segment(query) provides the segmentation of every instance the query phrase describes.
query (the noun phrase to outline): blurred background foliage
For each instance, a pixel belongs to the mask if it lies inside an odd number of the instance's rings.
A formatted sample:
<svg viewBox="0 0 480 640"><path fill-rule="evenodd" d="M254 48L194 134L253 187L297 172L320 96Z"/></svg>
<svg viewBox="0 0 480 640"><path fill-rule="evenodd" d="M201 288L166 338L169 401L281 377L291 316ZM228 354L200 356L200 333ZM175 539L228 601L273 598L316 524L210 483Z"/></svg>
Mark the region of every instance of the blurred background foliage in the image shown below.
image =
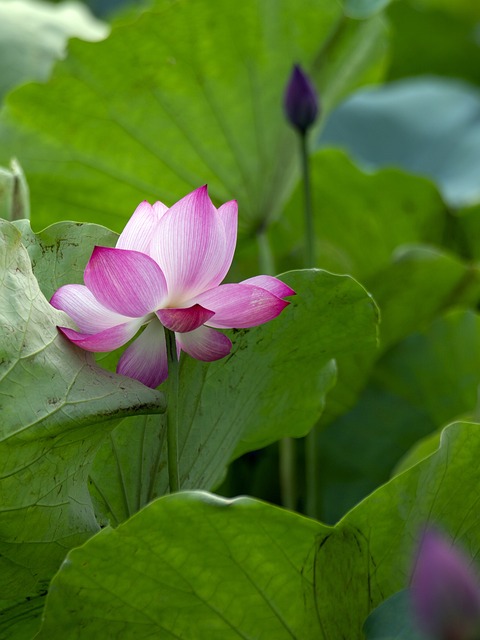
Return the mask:
<svg viewBox="0 0 480 640"><path fill-rule="evenodd" d="M141 198L171 202L205 181L216 204L233 197L240 199L241 235L231 279L257 274L262 263L261 245L267 237L277 273L302 266L302 193L298 178L295 140L284 121L281 104L283 88L292 64L300 61L311 72L322 97L322 118L311 139L312 167L319 267L356 277L371 293L381 308L380 347L338 362L338 383L329 396L322 421L323 519L331 523L390 476L401 459L422 439L458 417L475 416L480 374L476 309L480 293L478 261L480 246L480 7L477 0L349 0L342 6L321 0L305 0L298 8L283 2L281 10L268 3L94 0L82 4L4 0L0 5L0 163L5 166L16 156L30 186L32 227L37 230L64 219L98 222L118 232ZM279 502L276 450L273 446L238 459L220 490L229 495L247 493ZM9 217L13 177L1 174L0 192L5 217ZM295 39L288 38L294 23Z"/></svg>
<svg viewBox="0 0 480 640"><path fill-rule="evenodd" d="M438 447L443 427L455 420L480 420L480 315L480 6L477 0L298 0L255 0L233 3L221 0L95 0L63 3L3 0L0 4L0 216L13 220L29 215L34 232L64 220L99 223L118 233L140 200L164 200L168 205L206 181L215 204L237 197L240 207L240 239L230 278L235 281L268 270L278 273L303 267L303 198L297 159L297 142L282 113L283 90L293 63L301 63L312 75L321 96L322 116L310 139L318 267L354 278L373 296L382 316L377 344L375 307L363 288L348 278L338 287L330 274L314 275L321 283L296 299L304 350L307 334L317 338L302 376L319 376L312 385L299 388L301 361L276 366L272 382L296 377L295 393L306 409L298 422L286 410L281 417L272 391L244 407L230 386L229 425L241 415L248 438L223 451L212 439L207 460L219 459L214 473L192 476L192 485L228 496L248 494L280 504L277 444L240 455L263 444L286 434L302 435L308 416L318 416L326 399L318 430L322 474L320 520L333 524L354 508L337 528L341 558L349 522L378 536L378 553L393 556L378 586L375 603L402 586L417 522L432 514L453 528L475 518L473 493L462 490L464 481L478 483L477 425L459 425L449 430L438 453L424 461ZM73 277L78 282L93 243L114 243L115 234L90 225L87 231L60 224L35 236L26 223L17 224L32 259L46 246L52 254L35 275L53 288ZM123 423L100 448L89 479L96 506L102 502L102 482L111 489L118 522L132 514L122 511L122 481L144 463L139 442L132 444L131 423ZM204 412L204 431L189 441L186 451L193 464L203 461L196 448L220 420ZM227 379L221 362L213 366L207 394L213 416L219 412L212 399ZM185 369L203 390L204 366L186 359ZM135 434L157 438L158 421L135 417L145 424ZM298 446L299 511L302 507L302 448ZM30 599L9 612L16 625ZM245 395L254 395L257 384L245 375ZM345 591L343 584L331 608L339 619L337 606ZM270 364L266 355L256 374L261 377ZM451 496L459 494L464 501L451 508ZM64 268L52 275L49 260ZM358 540L352 535L352 553L356 559ZM225 478L220 477L227 461L233 461ZM356 622L360 626L367 612L362 609ZM77 248L62 255L62 244ZM185 400L183 411L197 415ZM236 336L239 344L256 336ZM410 474L398 475L423 460ZM347 556L345 576L351 580ZM293 344L288 325L284 332Z"/></svg>

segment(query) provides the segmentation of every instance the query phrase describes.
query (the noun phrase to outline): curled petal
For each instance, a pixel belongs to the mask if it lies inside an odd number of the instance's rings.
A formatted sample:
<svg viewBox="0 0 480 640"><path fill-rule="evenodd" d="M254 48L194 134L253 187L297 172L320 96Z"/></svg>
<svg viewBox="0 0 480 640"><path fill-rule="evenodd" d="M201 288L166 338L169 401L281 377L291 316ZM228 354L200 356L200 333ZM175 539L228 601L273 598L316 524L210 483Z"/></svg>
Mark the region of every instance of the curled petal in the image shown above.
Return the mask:
<svg viewBox="0 0 480 640"><path fill-rule="evenodd" d="M189 332L201 326L208 320L213 317L214 312L207 309L198 304L188 308L180 308L176 309L170 308L163 309L156 312L158 317L163 325L167 328L176 332Z"/></svg>
<svg viewBox="0 0 480 640"><path fill-rule="evenodd" d="M125 350L120 359L117 366L117 373L133 378L152 388L156 388L160 384L168 377L168 367L166 347L164 330L161 324L154 319L147 326L141 335Z"/></svg>
<svg viewBox="0 0 480 640"><path fill-rule="evenodd" d="M118 239L116 248L123 249L134 250L143 253L149 254L149 247L154 233L157 227L159 220L168 208L160 202L156 202L152 207L147 201L143 201L136 209Z"/></svg>
<svg viewBox="0 0 480 640"><path fill-rule="evenodd" d="M77 284L70 284L60 287L54 294L50 302L52 306L67 313L75 322L81 331L90 334L94 334L117 325L121 325L132 319L125 316L114 312L99 303L91 292L86 286Z"/></svg>
<svg viewBox="0 0 480 640"><path fill-rule="evenodd" d="M135 334L139 329L142 323L142 319L131 321L127 323L115 326L93 334L81 333L65 327L57 327L71 342L85 350L93 352L108 352L126 344Z"/></svg>
<svg viewBox="0 0 480 640"><path fill-rule="evenodd" d="M208 326L219 328L245 328L260 325L278 316L289 303L262 288L246 284L224 284L201 294L195 298L196 302L214 311L215 315L207 322Z"/></svg>
<svg viewBox="0 0 480 640"><path fill-rule="evenodd" d="M272 276L264 275L259 275L243 281L241 284L248 284L262 288L266 290L280 298L283 298L287 296L295 295L295 291L279 279Z"/></svg>
<svg viewBox="0 0 480 640"><path fill-rule="evenodd" d="M110 309L118 313L133 317L140 317L154 311L160 307L167 293L165 278L160 268L153 259L145 254L135 251L96 246L85 270L84 277L85 283L97 300Z"/></svg>
<svg viewBox="0 0 480 640"><path fill-rule="evenodd" d="M225 335L206 326L201 326L193 331L186 333L176 334L177 341L180 345L181 349L191 356L199 360L208 362L217 360L222 358L229 354L232 346L230 339Z"/></svg>
<svg viewBox="0 0 480 640"><path fill-rule="evenodd" d="M170 294L168 300L168 306L176 306L209 288L224 268L226 251L225 226L209 198L206 187L201 187L179 201L168 210L159 222L157 231L149 249L152 256L164 272Z"/></svg>

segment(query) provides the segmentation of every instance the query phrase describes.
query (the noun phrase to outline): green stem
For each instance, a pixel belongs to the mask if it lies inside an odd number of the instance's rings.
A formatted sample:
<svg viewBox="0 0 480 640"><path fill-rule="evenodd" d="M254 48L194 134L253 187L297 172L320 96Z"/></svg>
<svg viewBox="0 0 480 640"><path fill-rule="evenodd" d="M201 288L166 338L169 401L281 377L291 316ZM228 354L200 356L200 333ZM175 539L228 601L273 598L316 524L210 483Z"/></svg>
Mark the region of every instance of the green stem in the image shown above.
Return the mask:
<svg viewBox="0 0 480 640"><path fill-rule="evenodd" d="M305 511L308 516L316 518L320 517L320 477L318 463L320 452L318 442L318 431L315 425L305 439L306 500ZM304 189L305 231L305 268L312 268L316 267L315 244L315 235L312 200L309 159L307 145L307 133L301 133L300 140L301 161Z"/></svg>
<svg viewBox="0 0 480 640"><path fill-rule="evenodd" d="M315 247L315 237L312 198L310 175L309 159L307 145L307 136L305 132L300 134L301 165L304 188L305 233L305 268L312 268L316 266Z"/></svg>
<svg viewBox="0 0 480 640"><path fill-rule="evenodd" d="M275 266L274 259L267 234L267 229L263 227L257 232L257 240L259 251L259 260L261 272L266 275L274 275L275 271Z"/></svg>
<svg viewBox="0 0 480 640"><path fill-rule="evenodd" d="M280 483L282 503L285 508L292 510L296 510L297 506L296 457L296 441L292 438L287 437L279 440L279 456L280 478Z"/></svg>
<svg viewBox="0 0 480 640"><path fill-rule="evenodd" d="M320 510L320 481L318 463L320 451L318 444L318 432L317 425L314 426L305 438L305 461L306 483L306 496L305 513L310 517L320 519L321 508Z"/></svg>
<svg viewBox="0 0 480 640"><path fill-rule="evenodd" d="M170 493L176 492L180 490L180 486L178 462L178 412L179 390L179 363L177 355L175 332L165 329L166 344L167 348L168 368L169 392L167 411L167 456Z"/></svg>
<svg viewBox="0 0 480 640"><path fill-rule="evenodd" d="M282 438L279 443L279 468L281 497L283 506L294 511L297 506L296 458L296 442L291 438ZM257 239L259 250L259 260L261 273L268 275L274 275L276 271L273 253L272 253L267 234L267 227L260 229L257 234Z"/></svg>

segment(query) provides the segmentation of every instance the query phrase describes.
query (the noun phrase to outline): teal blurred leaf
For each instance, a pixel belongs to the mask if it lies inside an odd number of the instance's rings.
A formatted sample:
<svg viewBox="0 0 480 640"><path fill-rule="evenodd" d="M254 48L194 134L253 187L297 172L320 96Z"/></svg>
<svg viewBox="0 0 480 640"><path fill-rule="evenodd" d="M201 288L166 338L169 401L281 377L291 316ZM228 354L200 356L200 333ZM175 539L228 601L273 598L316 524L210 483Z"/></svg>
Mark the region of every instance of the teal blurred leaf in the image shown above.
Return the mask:
<svg viewBox="0 0 480 640"><path fill-rule="evenodd" d="M454 207L472 205L480 200L480 89L459 81L436 78L413 78L394 82L377 89L370 89L359 92L340 106L329 118L320 140L321 146L338 146L348 150L363 167L371 169L387 166L399 166L410 172L431 177L437 184L447 202Z"/></svg>
<svg viewBox="0 0 480 640"><path fill-rule="evenodd" d="M387 6L392 0L346 0L345 7L346 13L351 17L359 19L364 19L380 11Z"/></svg>
<svg viewBox="0 0 480 640"><path fill-rule="evenodd" d="M412 617L410 599L410 593L407 588L395 594L386 600L370 614L365 623L364 630L366 640L426 640L424 635L420 634L413 624Z"/></svg>

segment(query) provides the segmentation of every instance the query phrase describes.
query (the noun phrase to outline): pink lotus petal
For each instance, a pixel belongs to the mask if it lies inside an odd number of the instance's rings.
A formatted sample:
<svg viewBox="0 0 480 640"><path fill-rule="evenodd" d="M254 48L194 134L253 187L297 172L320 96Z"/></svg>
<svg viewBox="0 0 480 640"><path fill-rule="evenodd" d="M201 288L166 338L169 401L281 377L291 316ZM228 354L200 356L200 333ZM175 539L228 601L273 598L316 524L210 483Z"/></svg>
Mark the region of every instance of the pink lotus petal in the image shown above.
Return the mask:
<svg viewBox="0 0 480 640"><path fill-rule="evenodd" d="M117 373L133 378L152 388L156 388L160 384L168 377L168 367L166 347L164 330L160 322L153 319L147 326L143 332L125 351L118 362L117 369Z"/></svg>
<svg viewBox="0 0 480 640"><path fill-rule="evenodd" d="M148 250L152 236L156 228L158 220L153 208L147 201L142 201L138 206L120 235L116 244L116 248L121 249L133 250L148 254Z"/></svg>
<svg viewBox="0 0 480 640"><path fill-rule="evenodd" d="M222 358L229 354L232 346L230 339L225 335L206 326L202 326L192 332L176 334L177 341L184 352L197 359L208 362L217 360Z"/></svg>
<svg viewBox="0 0 480 640"><path fill-rule="evenodd" d="M191 307L174 309L170 308L163 309L156 312L162 324L167 328L173 331L182 333L191 331L201 326L208 320L213 317L214 312L207 309L198 304L196 304Z"/></svg>
<svg viewBox="0 0 480 640"><path fill-rule="evenodd" d="M218 278L218 274L224 269L226 250L225 226L208 195L206 187L201 187L174 204L161 219L150 249L151 254L164 272L170 294L168 298L168 306L178 306L211 286Z"/></svg>
<svg viewBox="0 0 480 640"><path fill-rule="evenodd" d="M259 287L266 290L280 298L283 298L287 296L295 295L295 291L279 279L272 276L264 275L259 275L243 281L241 284L247 284Z"/></svg>
<svg viewBox="0 0 480 640"><path fill-rule="evenodd" d="M165 278L160 268L153 259L145 254L136 251L96 246L84 272L85 283L97 300L110 309L118 313L132 317L140 317L154 311L160 307L167 293Z"/></svg>
<svg viewBox="0 0 480 640"><path fill-rule="evenodd" d="M201 294L195 298L195 302L215 311L214 317L207 322L208 326L219 328L245 328L260 325L276 317L289 303L281 299L263 288L246 284L224 284Z"/></svg>
<svg viewBox="0 0 480 640"><path fill-rule="evenodd" d="M128 322L131 318L125 316L114 312L100 304L86 286L77 284L69 284L62 287L55 292L50 302L52 306L67 313L76 323L81 332L92 334L97 333L106 329Z"/></svg>
<svg viewBox="0 0 480 640"><path fill-rule="evenodd" d="M141 326L143 320L134 320L127 323L115 326L93 334L81 333L65 327L57 327L71 342L85 350L93 352L107 352L116 349L125 344L134 336Z"/></svg>
<svg viewBox="0 0 480 640"><path fill-rule="evenodd" d="M237 240L238 218L238 206L237 201L233 200L219 206L218 213L224 225L226 242L225 249L224 261L216 277L212 280L207 288L211 288L220 284L227 274L230 268L233 258Z"/></svg>
<svg viewBox="0 0 480 640"><path fill-rule="evenodd" d="M168 211L168 207L161 202L160 201L156 201L152 206L155 213L157 217L157 221L161 219L166 212Z"/></svg>

